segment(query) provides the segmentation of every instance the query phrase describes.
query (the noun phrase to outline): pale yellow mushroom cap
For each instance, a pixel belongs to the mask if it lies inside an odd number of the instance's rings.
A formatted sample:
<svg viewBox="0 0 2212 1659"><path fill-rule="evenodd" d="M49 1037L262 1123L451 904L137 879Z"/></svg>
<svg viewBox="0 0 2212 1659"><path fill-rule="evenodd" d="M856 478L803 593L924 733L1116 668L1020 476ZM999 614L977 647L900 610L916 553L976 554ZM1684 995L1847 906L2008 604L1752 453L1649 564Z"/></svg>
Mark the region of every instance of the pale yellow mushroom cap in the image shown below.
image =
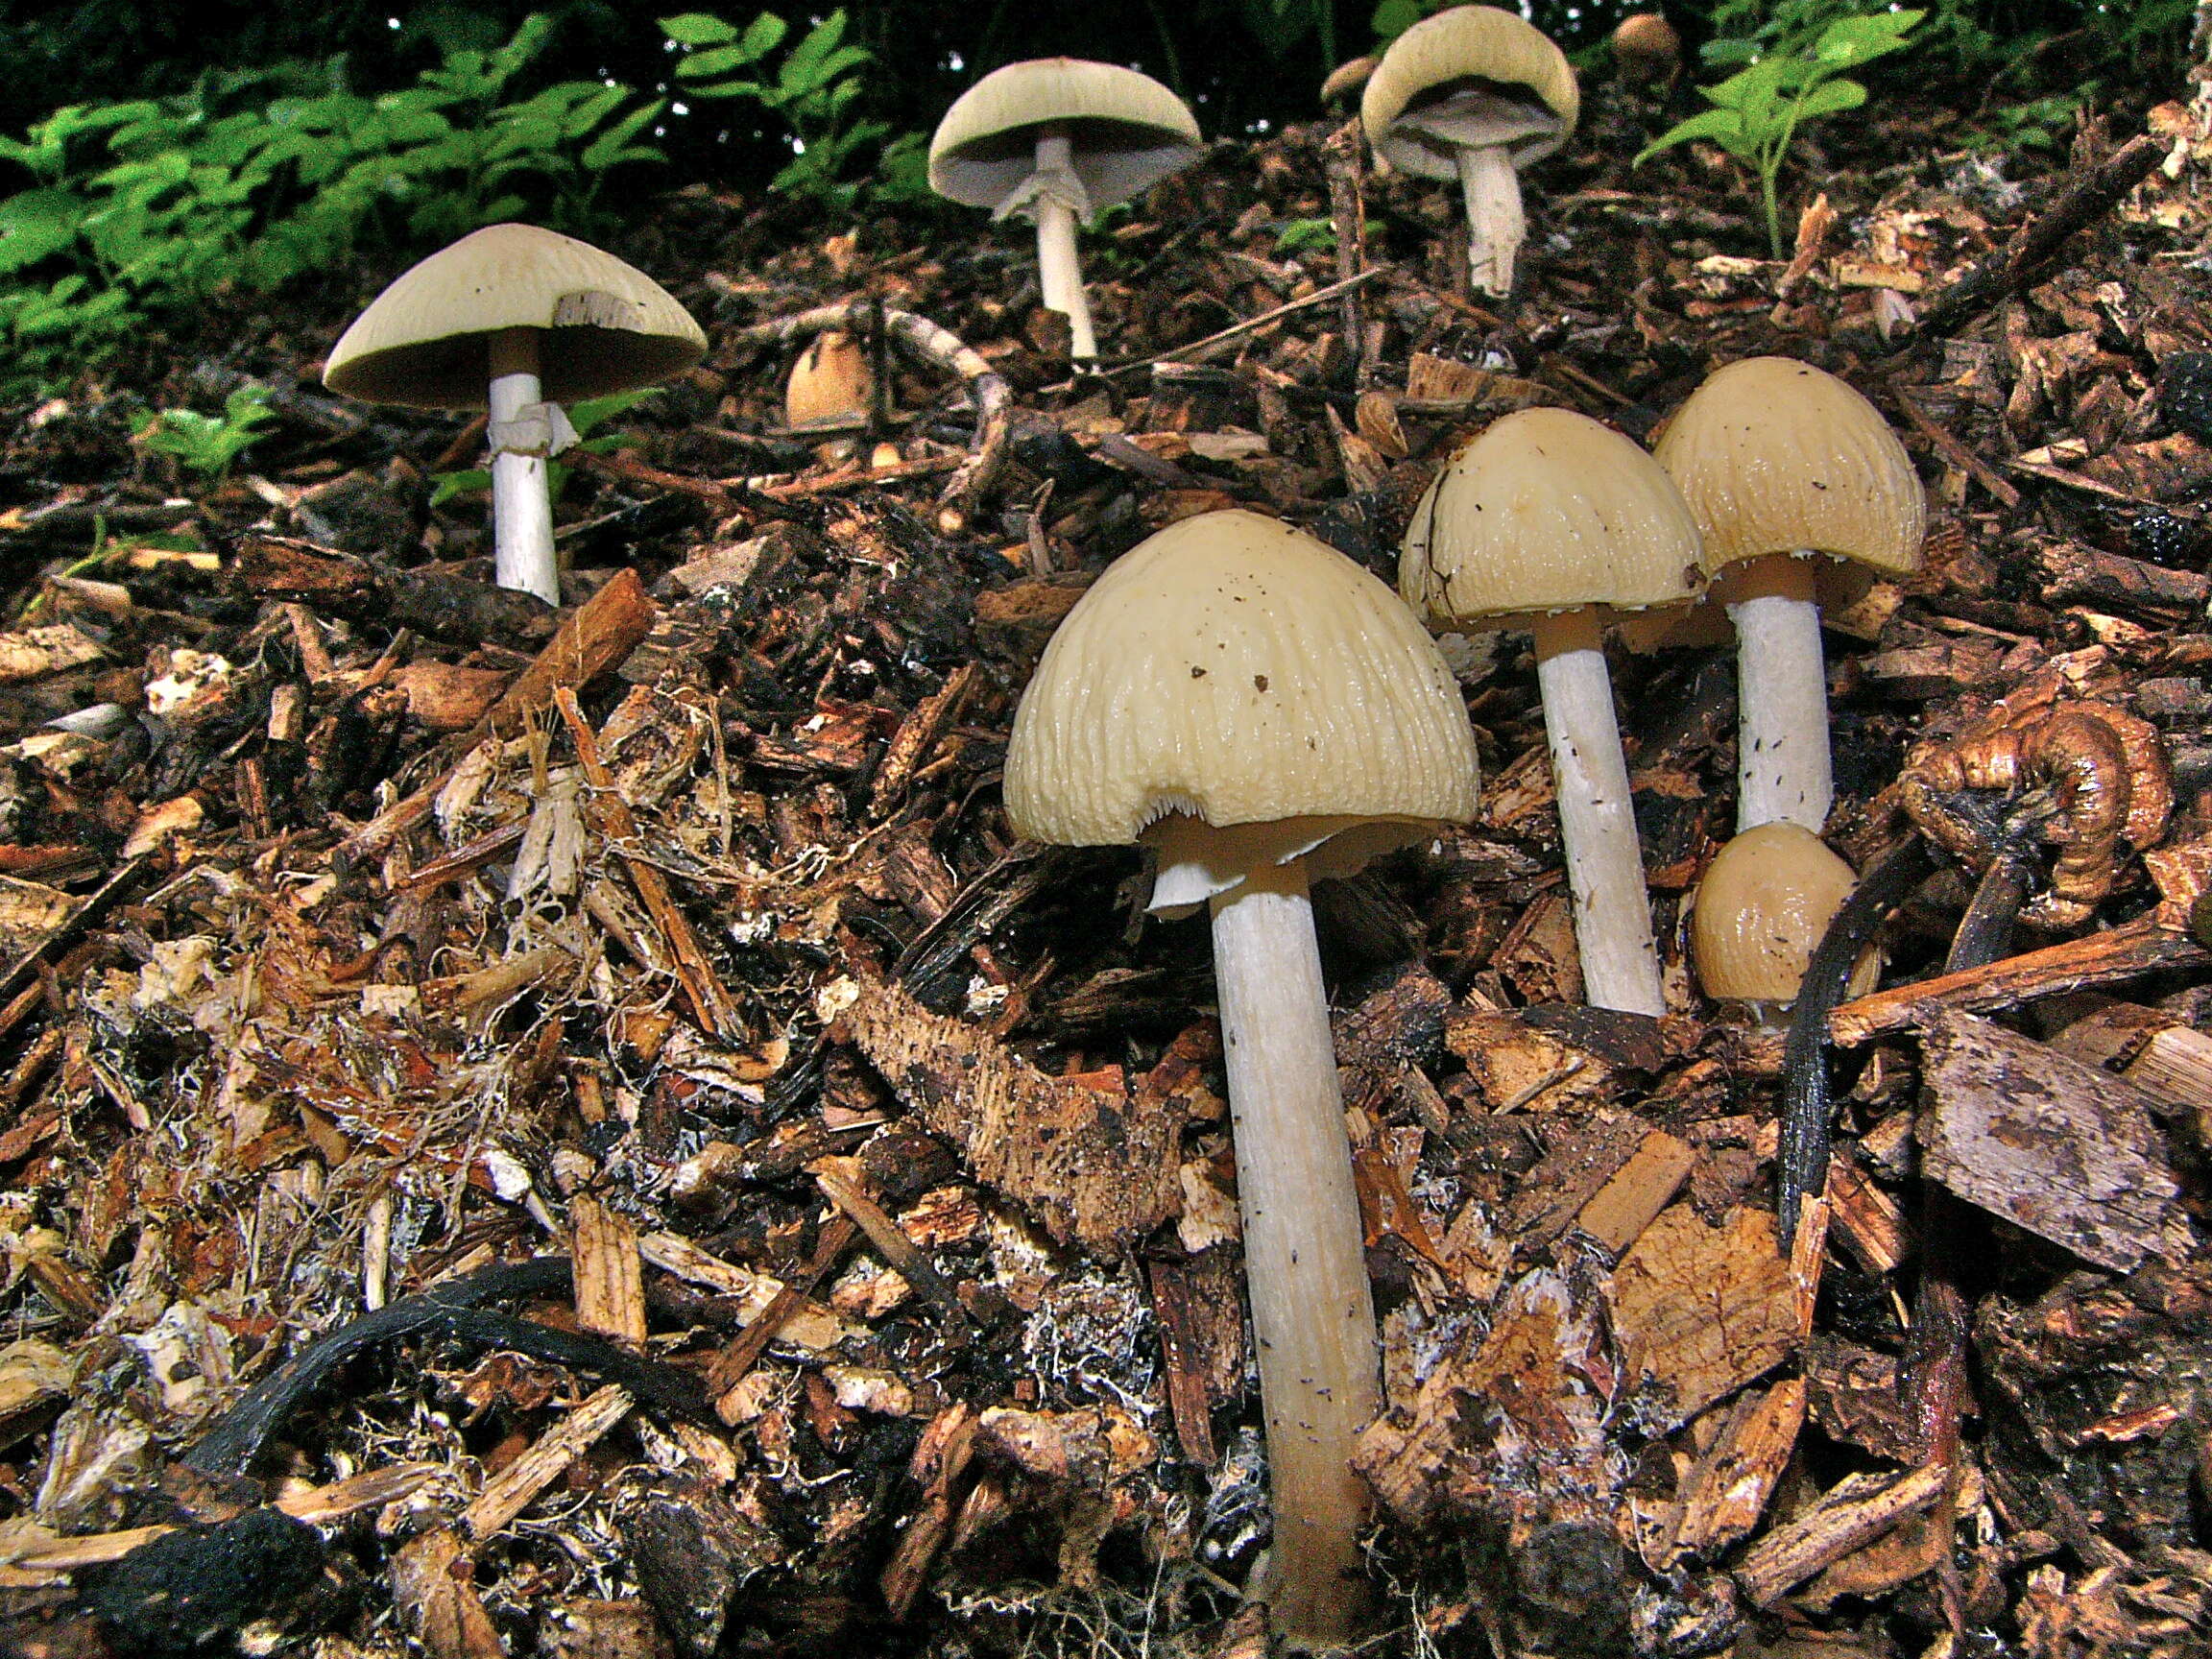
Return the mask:
<svg viewBox="0 0 2212 1659"><path fill-rule="evenodd" d="M1579 97L1575 77L1562 50L1539 30L1513 12L1478 5L1453 8L1417 22L1397 37L1366 83L1360 115L1369 142L1389 165L1419 177L1451 178L1457 176L1456 151L1463 147L1505 142L1517 167L1551 155L1572 134L1578 116Z"/></svg>
<svg viewBox="0 0 2212 1659"><path fill-rule="evenodd" d="M681 303L646 275L588 243L529 225L502 224L477 230L417 264L395 280L344 333L329 355L323 379L329 390L365 400L429 408L482 409L489 399L491 336L515 327L539 328L541 397L560 403L656 383L700 361L708 349L704 333Z"/></svg>
<svg viewBox="0 0 2212 1659"><path fill-rule="evenodd" d="M1710 998L1779 1003L1794 1002L1812 952L1858 881L1853 871L1808 828L1779 820L1760 825L1737 835L1716 854L1699 886L1693 917L1693 948L1700 983ZM1870 989L1878 965L1870 955L1854 974L1854 989Z"/></svg>
<svg viewBox="0 0 2212 1659"><path fill-rule="evenodd" d="M1422 825L1468 819L1478 804L1475 738L1454 680L1430 636L1382 582L1313 537L1259 514L1233 509L1186 518L1150 538L1109 566L1065 619L1045 651L1017 713L1003 775L1006 805L1017 830L1039 840L1074 845L1127 844L1166 813L1189 813L1219 827L1312 817L1377 819Z"/></svg>
<svg viewBox="0 0 2212 1659"><path fill-rule="evenodd" d="M1737 562L1805 550L1853 562L1879 576L1909 575L1920 565L1926 509L1921 484L1900 441L1872 404L1839 377L1787 357L1756 357L1728 365L1709 375L1672 418L1655 447L1656 456L1677 484L1703 534L1705 568L1714 575ZM1839 591L1823 587L1823 603L1850 598L1849 572ZM1868 577L1857 574L1861 591Z"/></svg>
<svg viewBox="0 0 2212 1659"><path fill-rule="evenodd" d="M1702 588L1697 530L1667 472L1632 440L1582 415L1556 408L1532 408L1503 417L1455 452L1416 505L1403 547L1398 586L1405 602L1436 624L1458 628L1524 625L1533 615L1589 605L1626 612L1688 603Z"/></svg>
<svg viewBox="0 0 2212 1659"><path fill-rule="evenodd" d="M873 377L864 345L850 334L830 329L816 336L794 362L786 385L785 424L792 428L854 424L867 419L874 391Z"/></svg>
<svg viewBox="0 0 2212 1659"><path fill-rule="evenodd" d="M1035 143L1043 127L1064 131L1070 140L1071 163L1094 212L1128 199L1197 159L1204 147L1192 113L1170 89L1134 68L1058 57L1006 64L982 78L951 105L932 138L928 161L930 185L940 195L970 205L997 207L1035 173Z"/></svg>

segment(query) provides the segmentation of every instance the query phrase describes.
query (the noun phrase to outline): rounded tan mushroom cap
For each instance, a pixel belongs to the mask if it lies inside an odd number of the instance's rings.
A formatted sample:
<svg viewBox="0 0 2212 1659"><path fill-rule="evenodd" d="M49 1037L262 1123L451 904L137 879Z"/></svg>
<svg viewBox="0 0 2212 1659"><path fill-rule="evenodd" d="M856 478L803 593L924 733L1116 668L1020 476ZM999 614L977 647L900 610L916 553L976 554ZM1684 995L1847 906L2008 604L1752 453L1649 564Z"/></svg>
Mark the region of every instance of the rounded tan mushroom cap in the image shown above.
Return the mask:
<svg viewBox="0 0 2212 1659"><path fill-rule="evenodd" d="M430 408L485 408L490 385L489 344L494 334L519 326L545 330L540 344L541 394L545 400L563 402L657 383L702 360L708 346L701 327L668 292L635 268L588 243L529 225L502 224L477 230L420 262L396 279L349 327L329 354L323 380L331 391L365 400Z"/></svg>
<svg viewBox="0 0 2212 1659"><path fill-rule="evenodd" d="M867 419L874 391L873 377L865 349L853 335L830 329L816 336L794 362L786 384L785 423L790 428L854 424Z"/></svg>
<svg viewBox="0 0 2212 1659"><path fill-rule="evenodd" d="M1204 152L1194 116L1170 89L1135 69L1081 60L1059 58L1012 62L987 74L951 105L931 140L929 180L936 193L968 205L997 207L1033 175L1039 129L1064 130L1070 141L1071 162L1094 212L1137 195L1151 184L1188 166Z"/></svg>
<svg viewBox="0 0 2212 1659"><path fill-rule="evenodd" d="M1532 408L1505 416L1455 452L1416 505L1402 552L1398 586L1405 602L1435 624L1460 628L1523 626L1531 615L1590 605L1623 612L1685 604L1702 588L1697 530L1675 487L1654 459L1630 439L1582 415L1555 408Z"/></svg>
<svg viewBox="0 0 2212 1659"><path fill-rule="evenodd" d="M1678 32L1663 14L1656 12L1634 12L1623 18L1612 35L1611 50L1623 77L1633 82L1650 82L1672 74L1681 60L1681 41Z"/></svg>
<svg viewBox="0 0 2212 1659"><path fill-rule="evenodd" d="M1728 365L1710 375L1672 417L1654 450L1674 480L1703 534L1705 568L1716 576L1731 564L1773 554L1809 550L1854 563L1879 576L1899 577L1919 568L1926 513L1922 486L1900 441L1874 406L1846 383L1816 368L1784 357L1757 357ZM1868 576L1839 567L1840 583L1822 582L1824 604L1856 597Z"/></svg>
<svg viewBox="0 0 2212 1659"><path fill-rule="evenodd" d="M1544 34L1513 12L1473 4L1440 12L1411 26L1393 41L1364 87L1360 118L1370 143L1388 164L1419 177L1456 178L1457 149L1504 143L1520 168L1553 153L1575 130L1580 101L1575 77L1563 52Z"/></svg>
<svg viewBox="0 0 2212 1659"><path fill-rule="evenodd" d="M1693 918L1693 950L1701 986L1714 998L1787 1003L1794 1000L1812 952L1858 881L1853 870L1811 830L1793 823L1779 821L1759 825L1733 837L1715 857L1700 882ZM1854 978L1870 990L1875 963L1869 956Z"/></svg>
<svg viewBox="0 0 2212 1659"><path fill-rule="evenodd" d="M1316 816L1376 819L1425 825L1469 818L1478 801L1475 740L1455 683L1431 637L1382 583L1313 537L1261 515L1233 509L1182 519L1119 558L1084 595L1051 638L1018 709L1004 771L1005 801L1015 828L1037 840L1075 845L1128 844L1166 813L1189 813L1219 827Z"/></svg>

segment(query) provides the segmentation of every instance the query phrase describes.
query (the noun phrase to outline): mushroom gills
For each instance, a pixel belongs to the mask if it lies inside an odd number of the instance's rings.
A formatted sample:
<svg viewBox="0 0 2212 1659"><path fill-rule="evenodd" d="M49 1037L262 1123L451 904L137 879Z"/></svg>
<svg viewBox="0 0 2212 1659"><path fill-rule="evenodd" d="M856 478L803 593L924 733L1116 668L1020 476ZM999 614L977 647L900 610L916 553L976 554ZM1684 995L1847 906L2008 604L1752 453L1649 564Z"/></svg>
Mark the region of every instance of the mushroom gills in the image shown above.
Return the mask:
<svg viewBox="0 0 2212 1659"><path fill-rule="evenodd" d="M1399 131L1452 155L1461 184L1469 229L1469 264L1474 286L1494 296L1508 293L1526 229L1514 148L1530 140L1549 140L1560 134L1563 123L1545 107L1478 84L1463 84L1440 99L1421 105L1400 119Z"/></svg>

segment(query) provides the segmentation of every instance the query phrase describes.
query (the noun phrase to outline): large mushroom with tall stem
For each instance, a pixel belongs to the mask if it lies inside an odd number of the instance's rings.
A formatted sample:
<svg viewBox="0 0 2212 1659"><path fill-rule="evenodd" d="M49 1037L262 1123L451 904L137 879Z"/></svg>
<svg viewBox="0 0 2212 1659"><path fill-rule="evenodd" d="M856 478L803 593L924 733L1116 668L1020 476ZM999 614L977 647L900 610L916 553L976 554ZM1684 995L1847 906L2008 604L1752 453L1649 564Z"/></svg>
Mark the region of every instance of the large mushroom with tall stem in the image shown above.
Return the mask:
<svg viewBox="0 0 2212 1659"><path fill-rule="evenodd" d="M1709 375L1675 413L1654 447L1702 531L1710 600L1724 607L1737 631L1739 674L1739 830L1782 820L1820 832L1833 802L1833 771L1820 609L1850 604L1879 577L1900 578L1919 568L1926 523L1923 488L1901 443L1872 403L1835 375L1792 359L1760 356L1731 364Z"/></svg>
<svg viewBox="0 0 2212 1659"><path fill-rule="evenodd" d="M1400 594L1434 625L1455 629L1514 629L1532 633L1586 998L1593 1005L1656 1016L1666 1010L1626 770L1603 647L1603 632L1624 613L1688 605L1701 585L1696 526L1665 471L1633 441L1573 411L1540 407L1504 417L1455 453L1416 506L1400 559Z"/></svg>
<svg viewBox="0 0 2212 1659"><path fill-rule="evenodd" d="M1572 67L1558 46L1521 16L1489 6L1453 7L1413 24L1394 40L1365 84L1360 118L1370 143L1387 164L1416 177L1459 180L1468 220L1471 276L1475 287L1495 297L1508 294L1526 228L1518 171L1554 153L1575 131L1580 96Z"/></svg>
<svg viewBox="0 0 2212 1659"><path fill-rule="evenodd" d="M701 361L706 336L682 304L646 275L589 244L537 227L509 223L480 228L417 264L395 280L342 335L327 358L323 380L331 391L369 401L438 409L489 409L496 584L559 604L547 460L575 438L561 404L655 384Z"/></svg>
<svg viewBox="0 0 2212 1659"><path fill-rule="evenodd" d="M1076 226L1195 161L1204 147L1191 112L1170 89L1133 68L1061 57L1006 64L985 76L951 105L932 138L928 162L930 185L939 194L966 204L992 208L994 221L1015 216L1029 217L1036 225L1043 304L1070 318L1073 358L1094 358L1098 351L1076 252Z"/></svg>
<svg viewBox="0 0 2212 1659"><path fill-rule="evenodd" d="M1003 778L1009 817L1024 835L1067 845L1150 843L1160 859L1152 907L1175 913L1210 906L1246 1266L1266 1431L1274 1531L1263 1596L1275 1629L1292 1647L1327 1647L1350 1634L1362 1598L1357 1534L1365 1494L1350 1461L1356 1433L1377 1411L1380 1362L1361 1226L1309 893L1310 883L1473 815L1477 787L1475 743L1456 686L1435 645L1384 585L1312 537L1257 514L1233 509L1183 519L1124 555L1091 587L1052 637L1017 712Z"/></svg>

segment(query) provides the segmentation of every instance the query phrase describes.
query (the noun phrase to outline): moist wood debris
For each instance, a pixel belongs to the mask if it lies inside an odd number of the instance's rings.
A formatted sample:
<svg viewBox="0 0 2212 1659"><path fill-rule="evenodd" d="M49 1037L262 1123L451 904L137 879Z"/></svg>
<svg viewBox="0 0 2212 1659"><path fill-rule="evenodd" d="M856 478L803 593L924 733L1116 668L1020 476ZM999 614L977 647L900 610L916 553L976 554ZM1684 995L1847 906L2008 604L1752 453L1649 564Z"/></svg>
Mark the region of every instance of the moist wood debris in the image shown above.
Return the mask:
<svg viewBox="0 0 2212 1659"><path fill-rule="evenodd" d="M431 497L480 441L440 419L344 408L319 392L318 356L391 271L348 268L276 310L225 309L8 417L0 483L9 603L0 652L0 1652L424 1654L1260 1654L1242 1589L1265 1542L1265 1486L1205 929L1142 920L1136 854L1021 844L998 795L1012 707L1048 634L1108 560L1178 517L1238 504L1283 516L1386 572L1416 497L1455 441L1509 409L1557 403L1646 438L1711 367L1765 351L1802 356L1859 386L1903 434L1936 507L1926 572L1828 618L1839 800L1828 838L1861 869L1914 832L1900 779L1914 745L1976 740L1994 709L2092 704L2141 724L2171 770L2172 812L2149 847L2112 841L2080 926L2017 931L1992 962L1942 971L1978 870L1947 854L1883 929L1884 986L1833 1015L1838 1117L1827 1191L1786 1254L1773 1207L1781 1039L1697 997L1682 957L1686 904L1733 819L1733 664L1712 648L1615 657L1669 992L1663 1020L1583 1009L1530 656L1509 637L1470 645L1459 665L1487 785L1478 820L1317 896L1385 1354L1386 1407L1366 1435L1378 1654L2176 1655L2212 1652L2212 1269L2203 1239L2212 1141L2211 325L2199 268L2212 217L2212 129L2190 104L2115 110L2049 160L1945 149L1942 109L1911 104L1801 137L1795 179L1825 179L1788 261L1765 261L1742 180L1696 148L1628 172L1669 97L1597 76L1574 143L1531 175L1532 238L1510 303L1471 299L1453 193L1353 171L1329 124L1216 146L1094 243L1104 363L1078 374L1018 236L917 213L845 227L693 188L608 238L709 323L709 360L626 418L631 445L577 470L559 508L565 609L493 589L481 501ZM144 408L203 405L254 381L279 422L227 480L184 474L140 442ZM782 372L824 327L863 342L884 392L857 430L783 431ZM1334 221L1335 251L1286 231Z"/></svg>

